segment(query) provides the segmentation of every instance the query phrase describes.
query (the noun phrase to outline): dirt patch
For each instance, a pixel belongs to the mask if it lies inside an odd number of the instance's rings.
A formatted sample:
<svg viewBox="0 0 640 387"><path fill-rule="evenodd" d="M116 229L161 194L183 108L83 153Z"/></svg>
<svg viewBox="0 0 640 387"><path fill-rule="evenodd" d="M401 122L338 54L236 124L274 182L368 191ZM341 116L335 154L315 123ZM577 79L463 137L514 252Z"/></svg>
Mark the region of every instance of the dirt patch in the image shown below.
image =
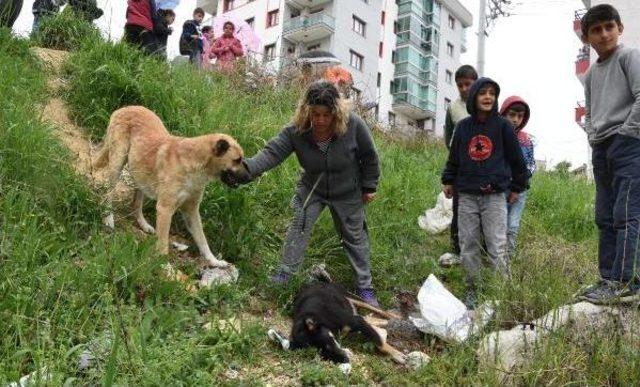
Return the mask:
<svg viewBox="0 0 640 387"><path fill-rule="evenodd" d="M47 66L55 73L59 73L65 60L70 54L69 52L65 51L39 47L33 47L32 50L44 63Z"/></svg>

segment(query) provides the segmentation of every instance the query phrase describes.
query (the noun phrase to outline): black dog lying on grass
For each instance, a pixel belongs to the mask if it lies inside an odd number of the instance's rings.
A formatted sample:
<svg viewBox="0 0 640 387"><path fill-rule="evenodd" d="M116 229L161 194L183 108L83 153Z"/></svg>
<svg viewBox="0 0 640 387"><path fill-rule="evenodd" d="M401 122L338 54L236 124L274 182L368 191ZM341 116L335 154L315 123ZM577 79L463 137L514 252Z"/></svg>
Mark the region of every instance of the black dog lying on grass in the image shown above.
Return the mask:
<svg viewBox="0 0 640 387"><path fill-rule="evenodd" d="M340 346L335 337L341 333L354 332L361 332L365 339L374 343L380 351L392 357L394 361L404 364L406 359L404 354L386 343L386 331L369 323L361 316L357 314L356 306L366 308L387 318L397 317L373 307L361 301L347 297L346 291L338 285L331 283L316 283L303 289L296 297L293 307L293 324L291 332L289 349L296 349L314 347L319 349L322 358L338 363L348 363L350 352Z"/></svg>

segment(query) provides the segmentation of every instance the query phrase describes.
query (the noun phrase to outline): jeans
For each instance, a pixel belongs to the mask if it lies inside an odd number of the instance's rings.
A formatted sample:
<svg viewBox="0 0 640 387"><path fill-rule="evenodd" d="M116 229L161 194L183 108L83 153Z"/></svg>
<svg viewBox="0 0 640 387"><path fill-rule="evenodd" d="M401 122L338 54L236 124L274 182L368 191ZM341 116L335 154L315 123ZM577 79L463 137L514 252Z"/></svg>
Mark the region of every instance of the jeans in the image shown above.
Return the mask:
<svg viewBox="0 0 640 387"><path fill-rule="evenodd" d="M637 248L639 234L638 230L640 222L640 140L632 137L616 134L593 146L592 158L596 188L595 218L599 231L599 245L598 254L600 275L604 279L626 282L639 279L639 264Z"/></svg>
<svg viewBox="0 0 640 387"><path fill-rule="evenodd" d="M325 200L314 194L308 194L305 189L295 194L292 200L292 205L294 213L294 217L287 231L284 244L282 261L280 269L287 273L296 273L303 261L305 251L309 241L314 224L325 207L329 207L336 230L340 236L343 247L356 275L356 283L358 288L372 288L372 281L370 259L370 251L368 235L366 224L364 204L360 195L345 199L330 201Z"/></svg>
<svg viewBox="0 0 640 387"><path fill-rule="evenodd" d="M507 222L507 244L508 256L512 257L515 251L518 232L519 234L520 222L524 209L527 197L527 191L519 192L518 200L512 204L507 204L508 213Z"/></svg>
<svg viewBox="0 0 640 387"><path fill-rule="evenodd" d="M450 236L451 244L453 248L453 253L459 256L460 252L459 234L458 227L458 204L459 198L457 190L454 185L454 189L452 203L452 220L450 228Z"/></svg>
<svg viewBox="0 0 640 387"><path fill-rule="evenodd" d="M484 195L463 193L459 193L458 223L462 265L465 267L467 284L473 286L476 278L485 264L490 268L497 271L506 276L509 272L506 256L507 232L507 209L505 193L497 193ZM482 241L483 237L486 244L487 259L482 258Z"/></svg>

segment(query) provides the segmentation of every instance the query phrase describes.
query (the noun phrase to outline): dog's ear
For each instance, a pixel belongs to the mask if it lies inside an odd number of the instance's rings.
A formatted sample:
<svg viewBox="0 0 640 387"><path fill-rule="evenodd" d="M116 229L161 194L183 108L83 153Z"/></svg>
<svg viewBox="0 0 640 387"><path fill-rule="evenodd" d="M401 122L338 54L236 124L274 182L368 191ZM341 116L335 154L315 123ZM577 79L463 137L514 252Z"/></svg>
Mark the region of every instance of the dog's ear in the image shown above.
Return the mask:
<svg viewBox="0 0 640 387"><path fill-rule="evenodd" d="M216 142L215 146L214 153L216 157L220 157L224 155L226 153L230 146L229 142L225 139L220 139Z"/></svg>
<svg viewBox="0 0 640 387"><path fill-rule="evenodd" d="M316 324L314 320L310 317L305 319L305 324L307 328L308 331L313 332L314 332L316 328Z"/></svg>

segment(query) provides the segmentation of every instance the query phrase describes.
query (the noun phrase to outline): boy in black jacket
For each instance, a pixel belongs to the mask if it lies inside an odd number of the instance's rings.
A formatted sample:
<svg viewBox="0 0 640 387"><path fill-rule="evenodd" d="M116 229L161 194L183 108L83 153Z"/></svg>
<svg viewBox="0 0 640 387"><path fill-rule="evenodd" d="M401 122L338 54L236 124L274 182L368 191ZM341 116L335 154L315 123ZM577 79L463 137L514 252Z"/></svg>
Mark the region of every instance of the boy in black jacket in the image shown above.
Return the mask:
<svg viewBox="0 0 640 387"><path fill-rule="evenodd" d="M489 267L506 276L509 272L506 257L507 207L506 192L510 191L508 202L514 203L519 193L527 188L529 173L512 125L498 114L497 102L500 89L496 82L488 78L480 78L471 88L467 102L467 110L471 115L458 123L455 129L448 160L442 176L443 191L448 198L452 197L455 188L459 194L458 222L461 259L466 271L468 288L467 305L473 307L475 303L475 281L483 266L483 262L481 254L482 240L486 242Z"/></svg>
<svg viewBox="0 0 640 387"><path fill-rule="evenodd" d="M194 64L199 68L201 64L203 46L200 26L205 16L204 10L199 7L194 10L192 20L187 20L183 25L182 33L179 44L180 54L183 55L189 55L190 62Z"/></svg>
<svg viewBox="0 0 640 387"><path fill-rule="evenodd" d="M165 60L167 59L167 45L168 37L173 31L171 26L175 20L175 12L170 9L159 9L157 13L154 25L154 32L156 43L155 55Z"/></svg>

